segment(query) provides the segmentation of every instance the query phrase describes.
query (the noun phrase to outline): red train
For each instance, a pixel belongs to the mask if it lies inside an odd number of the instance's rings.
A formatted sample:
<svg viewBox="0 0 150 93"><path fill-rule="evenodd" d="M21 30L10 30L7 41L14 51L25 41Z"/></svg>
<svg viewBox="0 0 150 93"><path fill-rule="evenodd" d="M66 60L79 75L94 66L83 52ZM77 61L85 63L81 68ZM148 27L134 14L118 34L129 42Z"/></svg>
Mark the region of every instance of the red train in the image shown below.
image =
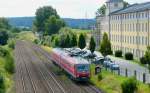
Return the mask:
<svg viewBox="0 0 150 93"><path fill-rule="evenodd" d="M68 52L67 53L64 49L56 48L52 50L51 56L53 61L59 66L63 69L70 75L71 75L72 78L78 81L82 81L87 80L90 78L90 63L84 59L80 57L74 57L70 56Z"/></svg>

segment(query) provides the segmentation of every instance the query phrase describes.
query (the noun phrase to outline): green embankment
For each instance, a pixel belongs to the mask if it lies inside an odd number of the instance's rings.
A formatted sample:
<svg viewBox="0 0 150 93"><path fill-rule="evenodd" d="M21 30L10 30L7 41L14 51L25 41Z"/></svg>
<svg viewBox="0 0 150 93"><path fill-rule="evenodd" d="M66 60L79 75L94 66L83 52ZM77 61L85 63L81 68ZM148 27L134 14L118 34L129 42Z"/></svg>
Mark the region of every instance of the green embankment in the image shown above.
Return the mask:
<svg viewBox="0 0 150 93"><path fill-rule="evenodd" d="M14 90L14 82L13 73L8 72L5 68L7 62L13 62L14 61L13 58L13 50L9 48L8 48L7 44L6 46L2 46L2 48L6 49L8 51L10 55L4 56L6 57L0 56L0 73L2 77L3 75L4 79L6 93L15 93Z"/></svg>
<svg viewBox="0 0 150 93"><path fill-rule="evenodd" d="M98 75L94 75L95 72L94 71L95 65L91 65L91 69L92 75L90 82L97 86L97 87L101 89L107 93L122 93L121 87L121 83L126 80L127 80L127 78L122 76L119 76L110 72L106 71L107 70L102 70L101 74L102 74L103 79L100 81L98 81ZM150 93L150 87L147 85L140 82L138 82L138 89L136 93Z"/></svg>

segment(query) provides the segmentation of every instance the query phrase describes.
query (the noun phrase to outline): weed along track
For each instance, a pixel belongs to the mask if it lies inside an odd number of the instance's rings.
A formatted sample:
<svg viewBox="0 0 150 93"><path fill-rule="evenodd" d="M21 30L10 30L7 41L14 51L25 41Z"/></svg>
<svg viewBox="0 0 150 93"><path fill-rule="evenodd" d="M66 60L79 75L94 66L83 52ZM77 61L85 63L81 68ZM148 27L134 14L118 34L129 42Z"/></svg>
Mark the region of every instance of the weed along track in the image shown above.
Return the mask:
<svg viewBox="0 0 150 93"><path fill-rule="evenodd" d="M33 44L29 42L23 41L18 41L16 44L15 52L16 70L15 78L16 82L16 93L101 93L100 91L96 91L93 89L92 89L90 85L85 86L78 84L71 80L66 77L65 79L62 79L62 74L61 76L57 73L56 69L58 69L61 74L60 69L59 69L51 62L49 54L38 46Z"/></svg>

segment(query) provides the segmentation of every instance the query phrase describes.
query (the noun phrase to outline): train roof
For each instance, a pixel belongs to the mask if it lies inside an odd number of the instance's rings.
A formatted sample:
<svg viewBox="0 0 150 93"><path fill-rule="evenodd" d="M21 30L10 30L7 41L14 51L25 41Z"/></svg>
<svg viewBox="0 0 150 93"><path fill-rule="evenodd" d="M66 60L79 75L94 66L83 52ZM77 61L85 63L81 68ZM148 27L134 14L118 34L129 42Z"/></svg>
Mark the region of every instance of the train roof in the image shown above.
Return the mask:
<svg viewBox="0 0 150 93"><path fill-rule="evenodd" d="M57 53L67 60L71 61L73 64L90 64L88 61L81 57L77 56L71 56L70 57L69 52L62 48L54 48L53 51Z"/></svg>

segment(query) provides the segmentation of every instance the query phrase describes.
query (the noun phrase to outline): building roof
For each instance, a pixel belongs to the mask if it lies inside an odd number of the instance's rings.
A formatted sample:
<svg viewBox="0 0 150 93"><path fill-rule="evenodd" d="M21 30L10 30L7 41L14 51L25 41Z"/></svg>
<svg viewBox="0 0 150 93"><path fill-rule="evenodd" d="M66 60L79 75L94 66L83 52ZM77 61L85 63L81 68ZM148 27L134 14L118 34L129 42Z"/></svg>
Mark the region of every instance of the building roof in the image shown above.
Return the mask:
<svg viewBox="0 0 150 93"><path fill-rule="evenodd" d="M117 11L110 13L110 15L115 14L120 14L127 13L138 12L146 10L149 10L150 8L150 2L145 2L147 3L136 4L130 5L127 7Z"/></svg>
<svg viewBox="0 0 150 93"><path fill-rule="evenodd" d="M108 3L115 2L123 2L123 0L107 0L106 2Z"/></svg>

